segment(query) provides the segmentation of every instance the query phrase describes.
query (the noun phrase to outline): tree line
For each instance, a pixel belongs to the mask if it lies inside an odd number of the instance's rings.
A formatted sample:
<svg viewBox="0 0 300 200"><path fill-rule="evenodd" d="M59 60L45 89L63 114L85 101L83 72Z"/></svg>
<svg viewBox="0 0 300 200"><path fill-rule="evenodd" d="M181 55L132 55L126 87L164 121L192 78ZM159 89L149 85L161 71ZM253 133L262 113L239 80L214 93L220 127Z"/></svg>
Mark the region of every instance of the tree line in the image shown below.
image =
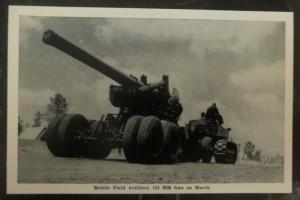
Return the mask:
<svg viewBox="0 0 300 200"><path fill-rule="evenodd" d="M261 161L262 157L261 159L261 152L260 150L256 150L255 144L250 141L247 141L244 145L243 154L244 152L243 159L259 161Z"/></svg>
<svg viewBox="0 0 300 200"><path fill-rule="evenodd" d="M33 117L33 122L32 127L40 127L42 123L42 121L46 121L49 122L54 118L58 116L67 112L68 110L68 103L66 99L62 94L58 93L57 93L53 95L55 96L50 97L50 101L47 105L47 108L45 112L36 111L36 112ZM28 123L26 125L22 119L21 116L18 116L18 133L19 135L23 132L25 127L29 126Z"/></svg>

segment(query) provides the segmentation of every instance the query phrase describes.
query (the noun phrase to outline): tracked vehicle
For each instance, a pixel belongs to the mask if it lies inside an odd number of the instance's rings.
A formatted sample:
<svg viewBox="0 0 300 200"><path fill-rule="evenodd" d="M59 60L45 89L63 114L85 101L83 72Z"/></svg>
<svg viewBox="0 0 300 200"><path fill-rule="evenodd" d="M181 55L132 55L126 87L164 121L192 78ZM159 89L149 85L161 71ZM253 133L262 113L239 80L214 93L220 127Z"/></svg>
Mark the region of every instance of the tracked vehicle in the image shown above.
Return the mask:
<svg viewBox="0 0 300 200"><path fill-rule="evenodd" d="M205 163L210 163L213 156L216 163L230 164L234 164L237 160L237 156L238 151L237 146L233 141L229 141L229 133L231 130L231 128L224 128L222 125L206 119L202 118L197 120L192 120L188 123L186 127L187 139L183 148L184 150L181 156L182 160L187 161L199 161L200 159Z"/></svg>
<svg viewBox="0 0 300 200"><path fill-rule="evenodd" d="M204 162L208 162L207 154L211 154L212 145L222 141L213 139L214 143L208 140L208 135L203 134L203 130L209 133L209 129L197 120L193 120L185 127L178 126L178 121L183 109L176 95L172 95L169 90L169 79L167 75L163 75L161 81L154 83L148 83L146 75L142 75L139 79L131 75L127 75L102 61L63 38L52 31L48 29L43 36L43 42L55 48L76 59L118 83L120 85L110 85L109 98L112 105L119 108L119 112L115 114L110 113L98 120L87 120L82 114L65 114L58 116L52 121L49 124L46 131L46 141L48 148L53 155L63 157L83 157L99 159L103 159L107 157L113 148L123 148L125 156L128 162L150 163L154 163L182 161L199 161L201 158ZM218 157L221 162L225 154L222 153L223 157Z"/></svg>

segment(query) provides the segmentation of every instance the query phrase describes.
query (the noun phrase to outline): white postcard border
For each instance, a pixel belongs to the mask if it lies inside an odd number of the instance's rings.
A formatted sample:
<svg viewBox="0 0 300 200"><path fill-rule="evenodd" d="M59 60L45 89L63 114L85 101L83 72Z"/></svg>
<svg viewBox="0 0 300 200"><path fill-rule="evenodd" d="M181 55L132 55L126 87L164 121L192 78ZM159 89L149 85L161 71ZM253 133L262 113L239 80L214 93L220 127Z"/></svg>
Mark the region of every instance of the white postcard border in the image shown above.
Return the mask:
<svg viewBox="0 0 300 200"><path fill-rule="evenodd" d="M124 194L159 193L163 194L174 193L291 193L292 189L292 130L293 96L293 13L287 12L263 12L241 11L223 11L193 10L161 9L142 9L108 8L51 7L31 6L9 6L8 34L8 68L7 121L7 194L47 194L51 193L60 194ZM284 161L284 183L241 183L211 184L202 183L196 184L113 184L19 184L18 182L18 133L16 125L18 121L18 105L19 37L19 16L39 16L92 17L136 18L183 19L231 20L254 21L280 21L285 22L286 27L285 50L285 116ZM149 187L150 189L129 190L128 186ZM171 186L171 189L163 189L163 186ZM162 189L155 190L156 186ZM115 188L126 188L124 189L112 189ZM110 187L110 189L103 189L106 187ZM182 187L184 189L177 189Z"/></svg>

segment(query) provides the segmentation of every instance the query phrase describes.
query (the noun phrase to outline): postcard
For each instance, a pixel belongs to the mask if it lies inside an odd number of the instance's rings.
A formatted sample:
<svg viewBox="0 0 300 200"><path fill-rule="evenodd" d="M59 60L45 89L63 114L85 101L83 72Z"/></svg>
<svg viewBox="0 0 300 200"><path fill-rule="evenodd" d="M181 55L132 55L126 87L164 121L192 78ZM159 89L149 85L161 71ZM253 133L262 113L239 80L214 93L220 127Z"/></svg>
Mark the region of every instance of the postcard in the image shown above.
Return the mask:
<svg viewBox="0 0 300 200"><path fill-rule="evenodd" d="M9 6L8 61L7 168L7 194L143 194L158 193L163 194L178 193L290 193L292 189L293 44L293 14L288 12L263 12L195 10L56 7L26 6Z"/></svg>

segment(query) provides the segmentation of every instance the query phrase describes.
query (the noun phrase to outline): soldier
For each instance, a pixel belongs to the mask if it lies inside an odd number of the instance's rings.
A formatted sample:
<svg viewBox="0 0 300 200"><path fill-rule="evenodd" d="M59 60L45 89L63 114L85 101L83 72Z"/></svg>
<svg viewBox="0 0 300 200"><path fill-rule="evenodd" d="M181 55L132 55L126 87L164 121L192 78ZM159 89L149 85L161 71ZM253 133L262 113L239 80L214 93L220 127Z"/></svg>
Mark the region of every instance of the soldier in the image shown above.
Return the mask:
<svg viewBox="0 0 300 200"><path fill-rule="evenodd" d="M173 117L172 121L174 121L176 123L178 121L179 117L181 114L183 110L181 103L179 102L180 100L179 95L179 91L175 88L174 87L171 95L169 99L168 100L168 104L170 109L168 110L169 114L169 115L173 116L172 119Z"/></svg>
<svg viewBox="0 0 300 200"><path fill-rule="evenodd" d="M216 105L216 103L214 103L209 107L208 108L206 112L206 119L210 120L214 123L222 124L223 122L222 116L219 113L218 109Z"/></svg>

